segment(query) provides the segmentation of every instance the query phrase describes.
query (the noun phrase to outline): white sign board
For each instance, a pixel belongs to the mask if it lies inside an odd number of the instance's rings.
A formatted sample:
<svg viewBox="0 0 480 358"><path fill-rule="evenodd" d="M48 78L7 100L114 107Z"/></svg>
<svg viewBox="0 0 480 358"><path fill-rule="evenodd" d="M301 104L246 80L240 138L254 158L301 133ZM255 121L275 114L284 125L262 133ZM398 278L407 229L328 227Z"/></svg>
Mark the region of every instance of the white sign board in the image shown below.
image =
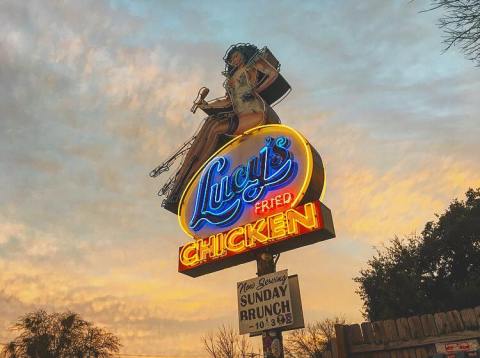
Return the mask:
<svg viewBox="0 0 480 358"><path fill-rule="evenodd" d="M468 352L475 351L480 348L477 340L465 340L467 341L462 341L443 343L435 343L437 353L449 354L459 352Z"/></svg>
<svg viewBox="0 0 480 358"><path fill-rule="evenodd" d="M281 271L237 283L238 306L239 312L239 330L240 334L250 333L288 326L293 323L293 310L290 293L288 275L288 270Z"/></svg>
<svg viewBox="0 0 480 358"><path fill-rule="evenodd" d="M300 329L305 327L304 322L303 311L301 299L298 275L289 276L289 286L291 297L292 303L293 323L290 325L282 329L283 331L290 330Z"/></svg>
<svg viewBox="0 0 480 358"><path fill-rule="evenodd" d="M305 327L303 313L298 276L299 275L293 275L288 278L291 300L292 308L293 322L289 325L282 327L281 331L286 331L304 328ZM257 332L251 332L250 337L262 335L262 330Z"/></svg>

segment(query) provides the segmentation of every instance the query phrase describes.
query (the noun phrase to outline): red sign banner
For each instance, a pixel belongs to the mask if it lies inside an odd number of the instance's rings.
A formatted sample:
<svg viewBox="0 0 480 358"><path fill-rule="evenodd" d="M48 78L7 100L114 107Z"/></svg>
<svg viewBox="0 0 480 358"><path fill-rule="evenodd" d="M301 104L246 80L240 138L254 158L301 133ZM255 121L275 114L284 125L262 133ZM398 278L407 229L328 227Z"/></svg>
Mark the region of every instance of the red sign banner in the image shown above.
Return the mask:
<svg viewBox="0 0 480 358"><path fill-rule="evenodd" d="M315 201L260 218L256 221L235 227L225 232L214 234L208 237L190 242L179 248L179 272L195 277L254 260L257 252L267 250L272 253L280 253L335 237L332 218L330 210L319 201ZM282 197L277 201L282 204Z"/></svg>

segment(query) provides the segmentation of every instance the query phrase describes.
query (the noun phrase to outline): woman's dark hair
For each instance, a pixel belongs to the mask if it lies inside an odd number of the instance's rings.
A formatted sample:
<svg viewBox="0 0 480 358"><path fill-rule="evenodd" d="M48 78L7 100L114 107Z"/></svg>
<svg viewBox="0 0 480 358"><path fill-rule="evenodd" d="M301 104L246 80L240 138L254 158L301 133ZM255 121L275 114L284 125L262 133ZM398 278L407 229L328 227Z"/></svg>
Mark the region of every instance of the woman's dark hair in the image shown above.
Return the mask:
<svg viewBox="0 0 480 358"><path fill-rule="evenodd" d="M253 56L258 53L259 49L255 45L248 43L238 43L230 46L227 50L223 58L225 62L225 69L222 73L227 77L232 75L235 71L235 67L229 64L232 55L236 52L240 52L243 57L245 63L248 63Z"/></svg>

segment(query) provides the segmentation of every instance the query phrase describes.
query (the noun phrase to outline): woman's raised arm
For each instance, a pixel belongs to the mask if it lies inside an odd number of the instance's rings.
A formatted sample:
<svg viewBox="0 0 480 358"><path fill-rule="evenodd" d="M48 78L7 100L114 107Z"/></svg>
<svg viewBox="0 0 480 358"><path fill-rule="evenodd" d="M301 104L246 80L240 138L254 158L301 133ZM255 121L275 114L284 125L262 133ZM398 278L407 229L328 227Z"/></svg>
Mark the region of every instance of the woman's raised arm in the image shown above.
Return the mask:
<svg viewBox="0 0 480 358"><path fill-rule="evenodd" d="M232 103L228 95L226 94L225 96L216 98L207 102L208 101L203 101L198 107L203 110L206 109L218 109L231 107Z"/></svg>
<svg viewBox="0 0 480 358"><path fill-rule="evenodd" d="M266 89L267 88L275 81L278 76L278 71L272 66L265 61L261 60L256 63L255 62L255 67L258 71L262 72L265 76L263 80L260 82L256 88L256 91L259 93Z"/></svg>

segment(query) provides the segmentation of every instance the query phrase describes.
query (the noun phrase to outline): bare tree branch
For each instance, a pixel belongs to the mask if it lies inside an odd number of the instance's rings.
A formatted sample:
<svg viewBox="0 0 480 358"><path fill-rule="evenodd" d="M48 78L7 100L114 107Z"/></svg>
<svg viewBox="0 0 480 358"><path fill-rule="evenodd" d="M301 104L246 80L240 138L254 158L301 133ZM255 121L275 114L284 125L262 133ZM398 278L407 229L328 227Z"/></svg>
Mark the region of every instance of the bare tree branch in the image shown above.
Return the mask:
<svg viewBox="0 0 480 358"><path fill-rule="evenodd" d="M477 66L480 66L480 48L479 44L480 38L480 0L431 0L431 7L424 11L431 11L442 8L445 12L438 22L438 26L443 30L445 35L443 41L445 45L444 51L448 50L452 47L458 46L467 58L475 62Z"/></svg>
<svg viewBox="0 0 480 358"><path fill-rule="evenodd" d="M211 332L204 336L202 338L203 345L205 350L211 358L251 358L259 356L260 354L255 353L245 336L240 337L232 327L223 325L214 333Z"/></svg>
<svg viewBox="0 0 480 358"><path fill-rule="evenodd" d="M345 324L345 319L340 317L336 317L332 319L327 319L310 324L304 329L292 331L285 339L284 345L285 357L288 358L320 358L323 352L331 349L331 341L335 336L335 332L334 328L335 324Z"/></svg>

